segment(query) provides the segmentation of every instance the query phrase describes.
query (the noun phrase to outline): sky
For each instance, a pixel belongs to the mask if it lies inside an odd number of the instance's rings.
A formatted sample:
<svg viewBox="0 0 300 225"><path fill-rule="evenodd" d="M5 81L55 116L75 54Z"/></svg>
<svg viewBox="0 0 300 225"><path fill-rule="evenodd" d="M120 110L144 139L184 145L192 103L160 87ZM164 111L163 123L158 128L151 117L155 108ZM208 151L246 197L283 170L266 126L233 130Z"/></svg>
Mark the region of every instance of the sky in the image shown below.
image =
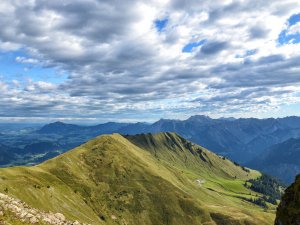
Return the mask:
<svg viewBox="0 0 300 225"><path fill-rule="evenodd" d="M109 121L153 121L163 118L183 119L196 114L201 114L213 117L253 117L264 118L269 117L300 116L300 2L296 0L200 0L46 0L0 0L0 122L26 121L30 122L53 121L59 120L68 121L104 122Z"/></svg>

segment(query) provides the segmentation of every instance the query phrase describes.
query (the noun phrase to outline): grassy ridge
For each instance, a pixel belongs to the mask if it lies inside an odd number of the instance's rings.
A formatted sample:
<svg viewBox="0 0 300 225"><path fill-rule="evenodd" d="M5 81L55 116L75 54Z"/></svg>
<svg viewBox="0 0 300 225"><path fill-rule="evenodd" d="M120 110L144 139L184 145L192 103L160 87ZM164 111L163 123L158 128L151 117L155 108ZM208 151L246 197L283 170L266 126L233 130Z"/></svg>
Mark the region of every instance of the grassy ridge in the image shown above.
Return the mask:
<svg viewBox="0 0 300 225"><path fill-rule="evenodd" d="M0 169L0 191L6 191L36 208L62 213L69 219L95 224L217 224L227 221L223 224L272 224L274 219L274 213L268 212L242 199L252 197L257 194L243 186L245 180L258 177L261 173L251 170L245 170L226 159L220 157L197 145L192 144L174 133L161 133L153 135L122 136L117 134L101 136L75 149L37 166Z"/></svg>

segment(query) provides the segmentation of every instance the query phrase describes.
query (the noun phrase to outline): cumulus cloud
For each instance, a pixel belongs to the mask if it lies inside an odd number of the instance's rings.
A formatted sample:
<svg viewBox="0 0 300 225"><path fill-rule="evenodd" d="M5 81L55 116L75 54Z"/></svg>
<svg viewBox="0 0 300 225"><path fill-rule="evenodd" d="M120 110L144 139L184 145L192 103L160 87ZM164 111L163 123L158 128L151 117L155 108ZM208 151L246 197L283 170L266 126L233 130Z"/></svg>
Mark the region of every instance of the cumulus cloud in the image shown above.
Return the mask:
<svg viewBox="0 0 300 225"><path fill-rule="evenodd" d="M17 62L21 63L34 64L38 64L39 62L37 59L29 58L18 56L17 55L16 60Z"/></svg>
<svg viewBox="0 0 300 225"><path fill-rule="evenodd" d="M202 51L200 52L206 55L214 55L222 51L228 47L228 43L223 41L210 41L212 42L208 42L202 46L200 51Z"/></svg>
<svg viewBox="0 0 300 225"><path fill-rule="evenodd" d="M288 31L287 34L295 34L300 33L300 24L298 23L296 24L291 26Z"/></svg>
<svg viewBox="0 0 300 225"><path fill-rule="evenodd" d="M200 2L196 0L186 1L175 0L125 1L73 0L31 1L5 0L0 2L0 50L8 52L13 51L23 51L25 55L15 57L16 63L38 64L46 68L53 68L68 74L68 78L58 83L19 80L8 82L6 78L0 83L1 97L0 104L5 106L0 109L1 116L64 117L113 117L132 118L138 114L147 117L151 114L153 118L169 115L189 113L242 113L259 107L271 111L283 105L297 102L297 90L300 86L299 73L300 66L299 59L300 45L290 43L278 46L278 36L286 28L288 19L293 15L300 12L300 4L297 0L273 1L234 0L230 1L218 0L213 2L206 0ZM199 43L202 39L206 41L188 53L181 50L190 43ZM168 18L163 30L157 29L154 22ZM290 27L289 32L298 32L299 22Z"/></svg>
<svg viewBox="0 0 300 225"><path fill-rule="evenodd" d="M257 26L253 26L255 27L251 27L249 31L250 33L250 37L251 39L255 39L258 38L256 39L264 38L266 37L269 31L269 30L263 27Z"/></svg>

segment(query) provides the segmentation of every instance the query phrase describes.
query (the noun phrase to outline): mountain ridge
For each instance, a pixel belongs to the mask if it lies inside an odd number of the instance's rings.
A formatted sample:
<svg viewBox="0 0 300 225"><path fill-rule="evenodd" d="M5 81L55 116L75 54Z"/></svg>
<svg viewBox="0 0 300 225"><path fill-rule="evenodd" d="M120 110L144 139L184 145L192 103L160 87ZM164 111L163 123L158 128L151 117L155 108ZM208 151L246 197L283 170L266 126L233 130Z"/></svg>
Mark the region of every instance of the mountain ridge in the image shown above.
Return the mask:
<svg viewBox="0 0 300 225"><path fill-rule="evenodd" d="M245 200L261 194L249 190L243 185L246 180L260 176L257 171L245 169L238 165L199 146L188 141L174 133L160 133L134 137L117 134L100 136L72 150L36 166L30 167L20 167L0 169L0 190L7 190L8 194L20 199L33 207L63 213L67 219L94 224L141 224L198 224L219 223L219 221L225 220L235 224L271 224L275 216L270 212L265 212L259 207ZM150 151L154 146L156 152ZM224 211L225 206L231 210ZM18 191L21 186L23 191ZM268 205L272 208L276 206Z"/></svg>
<svg viewBox="0 0 300 225"><path fill-rule="evenodd" d="M278 177L282 177L284 182L288 183L292 183L295 177L300 171L300 164L299 160L300 156L300 138L292 138L280 143L272 146L268 149L264 155L252 161L249 165L254 168L261 170L267 173L270 173Z"/></svg>
<svg viewBox="0 0 300 225"><path fill-rule="evenodd" d="M140 133L175 132L179 134L183 137L206 148L211 149L216 153L224 156L243 165L250 165L251 161L256 160L268 150L272 145L281 143L291 138L300 138L300 117L271 118L265 119L248 118L230 119L223 118L219 119L213 119L206 116L196 115L184 120L173 120L163 119L151 124L145 123L118 123L110 122L103 124L90 126L86 126L58 123L57 122L46 126L34 132L13 136L0 136L2 143L12 147L17 147L22 149L27 145L42 143L49 141L53 142L53 148L48 151L57 151L56 146L60 146L58 150L63 152L75 147L98 135L116 133L133 135ZM1 166L14 165L30 164L42 161L44 158L39 155L35 155L29 156L30 161L21 154L13 153L13 157L5 157L9 160L1 162ZM278 178L284 180L296 174L293 167L288 174L280 174ZM49 130L49 125L51 129L49 133L45 132L45 127ZM271 170L271 175L278 175ZM263 170L268 168L262 168Z"/></svg>

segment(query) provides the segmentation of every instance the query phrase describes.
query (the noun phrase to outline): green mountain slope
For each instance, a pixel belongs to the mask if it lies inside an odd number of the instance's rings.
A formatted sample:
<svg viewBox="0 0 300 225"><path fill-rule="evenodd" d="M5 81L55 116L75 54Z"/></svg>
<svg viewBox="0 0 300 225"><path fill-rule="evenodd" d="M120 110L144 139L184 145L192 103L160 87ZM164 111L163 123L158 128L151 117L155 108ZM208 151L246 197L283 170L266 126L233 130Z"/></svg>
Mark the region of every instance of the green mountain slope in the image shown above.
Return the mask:
<svg viewBox="0 0 300 225"><path fill-rule="evenodd" d="M298 225L300 222L300 175L298 175L295 182L288 188L286 189L285 193L282 198L281 202L277 210L276 217L275 225Z"/></svg>
<svg viewBox="0 0 300 225"><path fill-rule="evenodd" d="M255 224L259 225L272 224L274 220L274 206L270 204L268 210L263 209L247 201L261 196L243 185L246 180L256 178L260 176L259 172L243 168L222 157L218 156L199 146L187 141L174 133L160 133L155 135L149 134L145 135L123 136L117 134L100 136L68 152L37 166L0 169L0 191L4 191L9 195L22 200L32 207L47 211L63 213L68 220L75 220L92 224L176 224L180 225L185 224L238 224Z"/></svg>

